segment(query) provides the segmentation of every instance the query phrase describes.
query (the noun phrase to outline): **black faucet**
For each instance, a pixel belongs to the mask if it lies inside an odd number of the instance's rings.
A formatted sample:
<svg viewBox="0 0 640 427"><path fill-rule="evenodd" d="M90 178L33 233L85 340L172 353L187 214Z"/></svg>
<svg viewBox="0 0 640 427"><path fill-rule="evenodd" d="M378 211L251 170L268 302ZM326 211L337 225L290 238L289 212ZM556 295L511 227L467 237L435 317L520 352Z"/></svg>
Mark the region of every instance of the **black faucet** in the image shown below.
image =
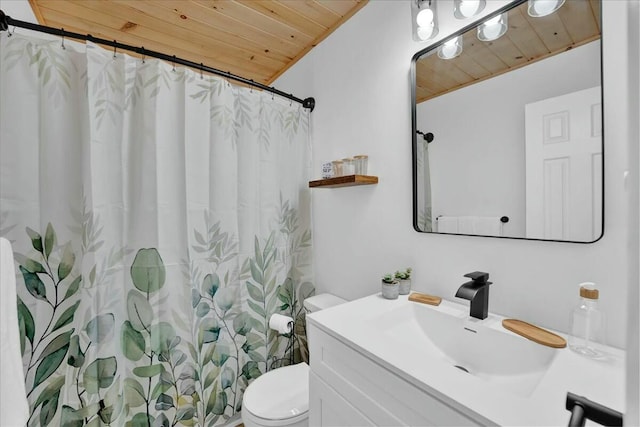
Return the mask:
<svg viewBox="0 0 640 427"><path fill-rule="evenodd" d="M470 316L481 320L487 318L488 314L489 290L489 286L492 282L488 282L489 273L488 273L478 271L466 274L464 276L472 279L472 280L463 284L457 291L455 296L461 298L466 299L470 301Z"/></svg>

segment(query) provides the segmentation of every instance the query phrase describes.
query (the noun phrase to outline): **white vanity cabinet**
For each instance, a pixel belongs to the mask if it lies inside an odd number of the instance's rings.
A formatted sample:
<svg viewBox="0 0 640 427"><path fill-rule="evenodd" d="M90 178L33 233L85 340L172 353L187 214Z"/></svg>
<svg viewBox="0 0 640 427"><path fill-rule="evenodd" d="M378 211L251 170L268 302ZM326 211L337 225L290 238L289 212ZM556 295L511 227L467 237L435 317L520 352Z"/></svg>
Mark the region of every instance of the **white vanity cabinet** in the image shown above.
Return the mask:
<svg viewBox="0 0 640 427"><path fill-rule="evenodd" d="M417 387L375 361L375 358L333 336L312 321L307 324L310 348L310 387L309 418L310 426L357 426L376 425L463 426L492 424L492 422L452 402L445 402L443 398Z"/></svg>

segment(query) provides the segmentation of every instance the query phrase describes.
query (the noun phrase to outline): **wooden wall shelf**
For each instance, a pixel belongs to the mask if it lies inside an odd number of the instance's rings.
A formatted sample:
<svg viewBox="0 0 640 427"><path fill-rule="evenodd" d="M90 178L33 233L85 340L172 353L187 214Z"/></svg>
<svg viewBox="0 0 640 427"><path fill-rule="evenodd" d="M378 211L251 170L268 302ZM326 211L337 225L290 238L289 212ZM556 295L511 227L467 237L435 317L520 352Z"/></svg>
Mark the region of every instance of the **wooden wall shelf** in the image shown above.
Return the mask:
<svg viewBox="0 0 640 427"><path fill-rule="evenodd" d="M342 176L331 178L312 181L309 182L309 188L334 188L352 186L365 185L378 184L378 176L358 175L348 175L346 176Z"/></svg>

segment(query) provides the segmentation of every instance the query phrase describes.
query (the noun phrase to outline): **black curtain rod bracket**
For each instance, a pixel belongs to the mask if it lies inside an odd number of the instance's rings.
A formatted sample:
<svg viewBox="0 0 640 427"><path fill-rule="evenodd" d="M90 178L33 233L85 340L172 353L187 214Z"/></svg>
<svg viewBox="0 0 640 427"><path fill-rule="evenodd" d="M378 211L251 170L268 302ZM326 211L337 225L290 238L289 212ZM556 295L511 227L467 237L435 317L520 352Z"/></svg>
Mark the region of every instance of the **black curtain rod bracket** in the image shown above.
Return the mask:
<svg viewBox="0 0 640 427"><path fill-rule="evenodd" d="M54 35L61 37L93 42L94 43L109 46L115 49L131 51L146 57L152 57L166 61L171 63L175 66L177 64L213 74L242 83L251 87L255 87L260 89L301 104L303 107L313 111L315 104L315 99L311 97L304 99L299 98L281 91L277 89L244 77L236 75L228 71L224 71L197 63L171 55L121 43L114 40L108 40L95 37L90 34L82 34L14 19L7 15L0 9L0 31L8 31L9 26L12 26Z"/></svg>

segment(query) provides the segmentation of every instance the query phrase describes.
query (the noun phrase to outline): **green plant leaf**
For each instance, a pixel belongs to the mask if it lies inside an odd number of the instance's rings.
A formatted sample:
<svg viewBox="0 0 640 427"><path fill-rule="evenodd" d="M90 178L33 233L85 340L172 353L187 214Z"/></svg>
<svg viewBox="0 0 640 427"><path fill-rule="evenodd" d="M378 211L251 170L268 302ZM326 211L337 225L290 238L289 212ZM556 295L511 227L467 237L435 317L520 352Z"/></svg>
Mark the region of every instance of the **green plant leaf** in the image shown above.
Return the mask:
<svg viewBox="0 0 640 427"><path fill-rule="evenodd" d="M78 290L81 282L82 280L82 276L77 276L72 282L67 289L67 290L64 297L65 300L70 297L74 295Z"/></svg>
<svg viewBox="0 0 640 427"><path fill-rule="evenodd" d="M229 352L227 347L222 345L217 345L215 350L212 356L211 361L215 366L220 367L229 359Z"/></svg>
<svg viewBox="0 0 640 427"><path fill-rule="evenodd" d="M191 290L192 298L192 307L195 308L199 303L202 298L200 292L196 289L195 288Z"/></svg>
<svg viewBox="0 0 640 427"><path fill-rule="evenodd" d="M218 337L220 336L220 326L215 318L211 317L204 319L198 332L198 340L200 345L214 342L218 341Z"/></svg>
<svg viewBox="0 0 640 427"><path fill-rule="evenodd" d="M62 405L61 412L60 425L64 427L82 427L84 424L84 418L77 414L77 411L73 408L66 405Z"/></svg>
<svg viewBox="0 0 640 427"><path fill-rule="evenodd" d="M142 249L138 251L131 267L131 276L135 287L139 290L146 293L151 293L160 289L165 284L165 267L158 251L154 248Z"/></svg>
<svg viewBox="0 0 640 427"><path fill-rule="evenodd" d="M87 323L85 330L92 343L101 343L106 337L110 335L113 330L115 323L115 319L113 313L106 313L95 317Z"/></svg>
<svg viewBox="0 0 640 427"><path fill-rule="evenodd" d="M212 413L212 411L215 405L216 405L217 397L216 391L218 387L217 386L218 383L216 379L213 385L211 392L207 401L206 410L206 414L208 414Z"/></svg>
<svg viewBox="0 0 640 427"><path fill-rule="evenodd" d="M132 327L138 331L148 330L154 318L154 314L151 306L147 299L138 291L132 289L128 292L127 299L127 314Z"/></svg>
<svg viewBox="0 0 640 427"><path fill-rule="evenodd" d="M24 334L29 341L33 346L33 342L35 334L35 325L33 317L27 306L23 302L18 296L17 300L18 310L18 315L19 321L24 323Z"/></svg>
<svg viewBox="0 0 640 427"><path fill-rule="evenodd" d="M43 253L43 244L41 235L37 232L28 227L27 226L26 231L30 238L32 243L33 248L37 251L41 253Z"/></svg>
<svg viewBox="0 0 640 427"><path fill-rule="evenodd" d="M254 361L249 361L245 363L245 364L242 368L242 374L246 379L247 381L251 381L251 380L259 377L262 373L259 368L258 363Z"/></svg>
<svg viewBox="0 0 640 427"><path fill-rule="evenodd" d="M82 366L85 360L85 356L82 352L80 348L78 335L73 335L70 340L70 345L68 353L67 362L68 365L78 368Z"/></svg>
<svg viewBox="0 0 640 427"><path fill-rule="evenodd" d="M250 308L257 314L262 317L265 317L265 313L264 308L250 300L247 300L247 302Z"/></svg>
<svg viewBox="0 0 640 427"><path fill-rule="evenodd" d="M133 373L137 376L145 378L150 378L158 375L162 373L164 368L162 364L153 364L155 365L144 366L140 366L133 369Z"/></svg>
<svg viewBox="0 0 640 427"><path fill-rule="evenodd" d="M233 326L236 333L245 336L251 329L250 315L246 312L242 312L236 316L233 321Z"/></svg>
<svg viewBox="0 0 640 427"><path fill-rule="evenodd" d="M204 389L208 389L211 384L215 381L219 374L219 369L218 367L214 367L211 371L209 371L205 378L204 383Z"/></svg>
<svg viewBox="0 0 640 427"><path fill-rule="evenodd" d="M74 330L73 329L56 337L47 345L38 358L37 361L41 362L36 370L36 373L34 379L34 388L48 378L58 368L65 356L69 346L70 337Z"/></svg>
<svg viewBox="0 0 640 427"><path fill-rule="evenodd" d="M159 323L151 326L150 331L150 344L153 351L158 354L167 354L171 348L171 345L176 336L175 330L171 324L167 322L159 322Z"/></svg>
<svg viewBox="0 0 640 427"><path fill-rule="evenodd" d="M173 398L167 394L161 393L158 397L155 404L155 409L159 411L165 411L169 409L174 407Z"/></svg>
<svg viewBox="0 0 640 427"><path fill-rule="evenodd" d="M64 249L63 255L58 267L58 277L60 281L64 280L69 274L72 270L75 262L75 254L74 254L70 243L68 243Z"/></svg>
<svg viewBox="0 0 640 427"><path fill-rule="evenodd" d="M54 229L51 223L48 223L45 234L44 243L44 249L45 257L48 259L56 242L56 234Z"/></svg>
<svg viewBox="0 0 640 427"><path fill-rule="evenodd" d="M17 262L24 267L30 272L35 273L47 273L44 267L41 263L37 261L19 254L13 254Z"/></svg>
<svg viewBox="0 0 640 427"><path fill-rule="evenodd" d="M36 298L42 300L47 301L46 294L46 288L44 284L37 274L30 272L20 265L19 268L22 274L24 279L25 285L30 294Z"/></svg>
<svg viewBox="0 0 640 427"><path fill-rule="evenodd" d="M101 388L108 388L113 382L117 369L117 359L113 356L106 358L98 358L88 365L84 372L83 378L86 391L91 394L97 394Z"/></svg>
<svg viewBox="0 0 640 427"><path fill-rule="evenodd" d="M226 366L223 370L220 377L220 384L222 389L224 389L228 388L232 386L235 380L235 375L234 371L230 367Z"/></svg>
<svg viewBox="0 0 640 427"><path fill-rule="evenodd" d="M132 419L125 424L125 427L146 427L155 425L154 418L150 415L141 412L134 415Z"/></svg>
<svg viewBox="0 0 640 427"><path fill-rule="evenodd" d="M172 388L172 384L162 381L158 381L158 382L154 388L150 396L150 400L153 400L157 398L163 393L164 393Z"/></svg>
<svg viewBox="0 0 640 427"><path fill-rule="evenodd" d="M176 419L179 421L183 421L192 419L195 415L195 408L192 406L181 406L176 413Z"/></svg>
<svg viewBox="0 0 640 427"><path fill-rule="evenodd" d="M41 426L47 426L53 419L58 408L58 402L60 393L59 389L51 398L44 401L41 408L39 418Z"/></svg>
<svg viewBox="0 0 640 427"><path fill-rule="evenodd" d="M259 268L256 262L252 259L253 260L250 260L251 273L253 280L257 283L262 284L264 280L263 274L261 270Z"/></svg>
<svg viewBox="0 0 640 427"><path fill-rule="evenodd" d="M63 327L72 322L76 311L80 303L79 299L76 303L66 309L60 316L54 325L52 331L58 330Z"/></svg>
<svg viewBox="0 0 640 427"><path fill-rule="evenodd" d="M246 284L247 289L249 294L251 298L261 303L264 302L264 293L260 288L253 284L247 281Z"/></svg>
<svg viewBox="0 0 640 427"><path fill-rule="evenodd" d="M225 411L227 404L227 396L226 392L222 391L221 391L219 392L218 392L212 408L211 413L218 415L223 415Z"/></svg>
<svg viewBox="0 0 640 427"><path fill-rule="evenodd" d="M206 316L209 312L210 308L207 302L203 301L198 304L198 305L196 309L196 315L201 318Z"/></svg>
<svg viewBox="0 0 640 427"><path fill-rule="evenodd" d="M121 331L121 348L126 358L132 361L137 361L141 359L144 354L146 343L143 335L139 331L135 330L129 321L125 321Z"/></svg>
<svg viewBox="0 0 640 427"><path fill-rule="evenodd" d="M225 287L220 290L217 294L215 301L217 306L224 312L226 312L232 308L236 300L236 294L234 289L230 287Z"/></svg>
<svg viewBox="0 0 640 427"><path fill-rule="evenodd" d="M204 292L205 292L213 298L215 295L220 285L220 281L219 276L215 273L207 274L204 278L202 287Z"/></svg>
<svg viewBox="0 0 640 427"><path fill-rule="evenodd" d="M65 383L65 376L58 376L51 380L43 390L41 391L33 405L34 410L36 408L45 401L50 400L57 394Z"/></svg>
<svg viewBox="0 0 640 427"><path fill-rule="evenodd" d="M138 407L145 404L145 392L142 386L136 379L132 378L126 378L124 381L124 396L128 406L132 408Z"/></svg>
<svg viewBox="0 0 640 427"><path fill-rule="evenodd" d="M156 419L155 420L153 427L171 427L171 423L164 413L160 413Z"/></svg>

